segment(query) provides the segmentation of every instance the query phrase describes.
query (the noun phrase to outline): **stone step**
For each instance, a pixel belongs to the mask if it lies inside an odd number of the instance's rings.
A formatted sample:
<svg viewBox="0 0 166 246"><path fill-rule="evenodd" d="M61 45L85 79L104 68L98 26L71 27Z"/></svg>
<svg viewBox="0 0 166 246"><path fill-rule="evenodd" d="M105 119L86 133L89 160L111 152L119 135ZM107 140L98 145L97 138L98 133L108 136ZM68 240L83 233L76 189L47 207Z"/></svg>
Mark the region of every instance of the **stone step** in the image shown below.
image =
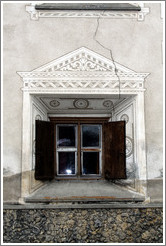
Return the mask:
<svg viewBox="0 0 166 246"><path fill-rule="evenodd" d="M45 197L37 198L33 197L28 197L24 199L26 203L62 203L73 202L90 203L99 203L97 202L104 203L121 202L142 202L145 200L144 197L132 197L124 198L108 196L104 197L106 196L95 197L97 196L92 197L86 196L81 197L77 196L74 196L70 197Z"/></svg>

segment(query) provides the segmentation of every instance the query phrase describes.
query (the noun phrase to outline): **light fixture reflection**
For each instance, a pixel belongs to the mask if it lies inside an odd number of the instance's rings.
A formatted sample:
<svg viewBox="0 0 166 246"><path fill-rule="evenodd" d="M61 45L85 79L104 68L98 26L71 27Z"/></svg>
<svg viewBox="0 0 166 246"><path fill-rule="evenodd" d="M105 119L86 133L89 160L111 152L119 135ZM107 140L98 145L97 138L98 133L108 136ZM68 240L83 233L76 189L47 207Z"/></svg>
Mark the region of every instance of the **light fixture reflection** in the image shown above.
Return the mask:
<svg viewBox="0 0 166 246"><path fill-rule="evenodd" d="M67 169L66 172L67 174L71 174L73 172L69 169Z"/></svg>

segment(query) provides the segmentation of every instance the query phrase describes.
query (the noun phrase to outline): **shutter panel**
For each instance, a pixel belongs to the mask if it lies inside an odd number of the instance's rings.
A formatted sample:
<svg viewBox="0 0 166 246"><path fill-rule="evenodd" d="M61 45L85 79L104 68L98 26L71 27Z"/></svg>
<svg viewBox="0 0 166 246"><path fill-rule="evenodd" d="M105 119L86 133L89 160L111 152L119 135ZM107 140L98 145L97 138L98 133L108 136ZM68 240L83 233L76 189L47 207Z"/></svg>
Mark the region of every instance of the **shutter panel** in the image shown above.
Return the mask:
<svg viewBox="0 0 166 246"><path fill-rule="evenodd" d="M37 120L36 123L36 150L35 169L35 179L38 180L49 180L54 178L54 124L50 122L41 121Z"/></svg>
<svg viewBox="0 0 166 246"><path fill-rule="evenodd" d="M126 158L125 137L125 121L119 121L117 122L111 122L105 123L104 132L104 136L105 154L104 152L105 158L104 172L106 180L107 179L125 179L126 177Z"/></svg>

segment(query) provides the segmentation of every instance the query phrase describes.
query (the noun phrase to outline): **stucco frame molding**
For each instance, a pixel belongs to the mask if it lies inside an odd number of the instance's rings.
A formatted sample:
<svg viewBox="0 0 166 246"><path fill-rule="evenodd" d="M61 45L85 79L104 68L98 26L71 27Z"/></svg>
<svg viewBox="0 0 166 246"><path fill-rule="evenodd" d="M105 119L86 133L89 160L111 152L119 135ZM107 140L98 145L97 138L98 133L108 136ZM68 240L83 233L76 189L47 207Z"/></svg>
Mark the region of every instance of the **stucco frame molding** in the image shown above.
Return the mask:
<svg viewBox="0 0 166 246"><path fill-rule="evenodd" d="M146 172L145 122L144 115L144 82L149 73L137 73L94 52L86 48L83 47L30 72L18 72L22 79L24 84L23 89L23 113L22 136L22 182L21 199L29 195L30 193L30 187L31 155L31 140L30 136L31 128L31 95L46 94L64 94L68 95L73 94L77 95L82 94L87 95L91 94L114 95L122 94L131 96L135 95L136 125L136 151L137 155L136 158L139 168L138 178L141 184L139 188L139 191L146 195L146 188L142 182L147 181ZM81 62L79 61L84 58L83 67ZM114 72L116 66L117 73Z"/></svg>
<svg viewBox="0 0 166 246"><path fill-rule="evenodd" d="M143 21L145 17L149 12L149 8L145 8L143 3L142 5L141 3L141 11L138 12L134 11L127 12L125 11L105 11L104 14L102 10L102 12L96 11L72 11L68 11L60 10L62 11L54 10L36 10L35 7L36 3L35 2L30 5L28 5L26 6L26 10L30 15L31 20L39 20L39 18L97 18L101 16L102 14L102 18L127 19L136 19L139 21Z"/></svg>

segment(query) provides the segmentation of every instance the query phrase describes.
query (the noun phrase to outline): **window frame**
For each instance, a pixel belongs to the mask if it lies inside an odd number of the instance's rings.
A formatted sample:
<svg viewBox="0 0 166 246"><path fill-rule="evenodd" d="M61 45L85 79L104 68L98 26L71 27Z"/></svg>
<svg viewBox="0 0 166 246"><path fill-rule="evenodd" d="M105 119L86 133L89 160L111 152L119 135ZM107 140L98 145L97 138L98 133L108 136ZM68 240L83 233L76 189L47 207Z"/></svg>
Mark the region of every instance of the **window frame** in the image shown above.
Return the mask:
<svg viewBox="0 0 166 246"><path fill-rule="evenodd" d="M54 167L55 169L55 178L56 180L67 179L85 179L89 180L94 179L104 179L104 171L103 173L104 167L104 135L102 132L104 128L104 123L108 122L110 118L106 117L97 118L85 117L49 117L50 121L54 123L56 131L55 132L55 136L56 142L54 151L55 157ZM72 125L77 125L76 129L78 137L77 142L77 165L76 170L77 174L68 175L58 174L58 170L57 168L58 164L57 159L57 132L57 126L60 125L67 125L65 124ZM101 126L101 134L100 138L101 142L99 157L100 159L99 170L99 174L81 174L82 165L81 164L81 160L82 156L81 152L81 137L79 133L81 134L81 125L96 125L100 124ZM78 158L78 153L80 153L80 158ZM99 148L97 148L95 146L94 150Z"/></svg>
<svg viewBox="0 0 166 246"><path fill-rule="evenodd" d="M77 174L77 162L78 156L77 151L78 153L78 146L77 148L78 142L77 136L78 134L78 128L76 124L56 124L56 139L55 137L56 141L55 145L56 147L56 168L57 176L76 176ZM75 152L75 174L66 175L62 174L59 174L59 162L58 153L60 152ZM75 147L68 146L58 147L59 131L58 127L60 126L75 126Z"/></svg>
<svg viewBox="0 0 166 246"><path fill-rule="evenodd" d="M81 135L81 147L80 154L81 164L81 168L82 176L87 176L87 174L84 174L83 173L83 153L89 152L93 153L94 152L98 152L99 154L99 174L88 174L89 176L101 176L102 172L102 154L103 150L102 148L103 144L102 137L103 136L102 132L103 128L101 123L95 124L91 124L83 123L83 124L81 123L80 133ZM100 126L99 137L99 145L98 147L96 146L83 147L83 137L82 126L90 126L88 125L99 126Z"/></svg>

